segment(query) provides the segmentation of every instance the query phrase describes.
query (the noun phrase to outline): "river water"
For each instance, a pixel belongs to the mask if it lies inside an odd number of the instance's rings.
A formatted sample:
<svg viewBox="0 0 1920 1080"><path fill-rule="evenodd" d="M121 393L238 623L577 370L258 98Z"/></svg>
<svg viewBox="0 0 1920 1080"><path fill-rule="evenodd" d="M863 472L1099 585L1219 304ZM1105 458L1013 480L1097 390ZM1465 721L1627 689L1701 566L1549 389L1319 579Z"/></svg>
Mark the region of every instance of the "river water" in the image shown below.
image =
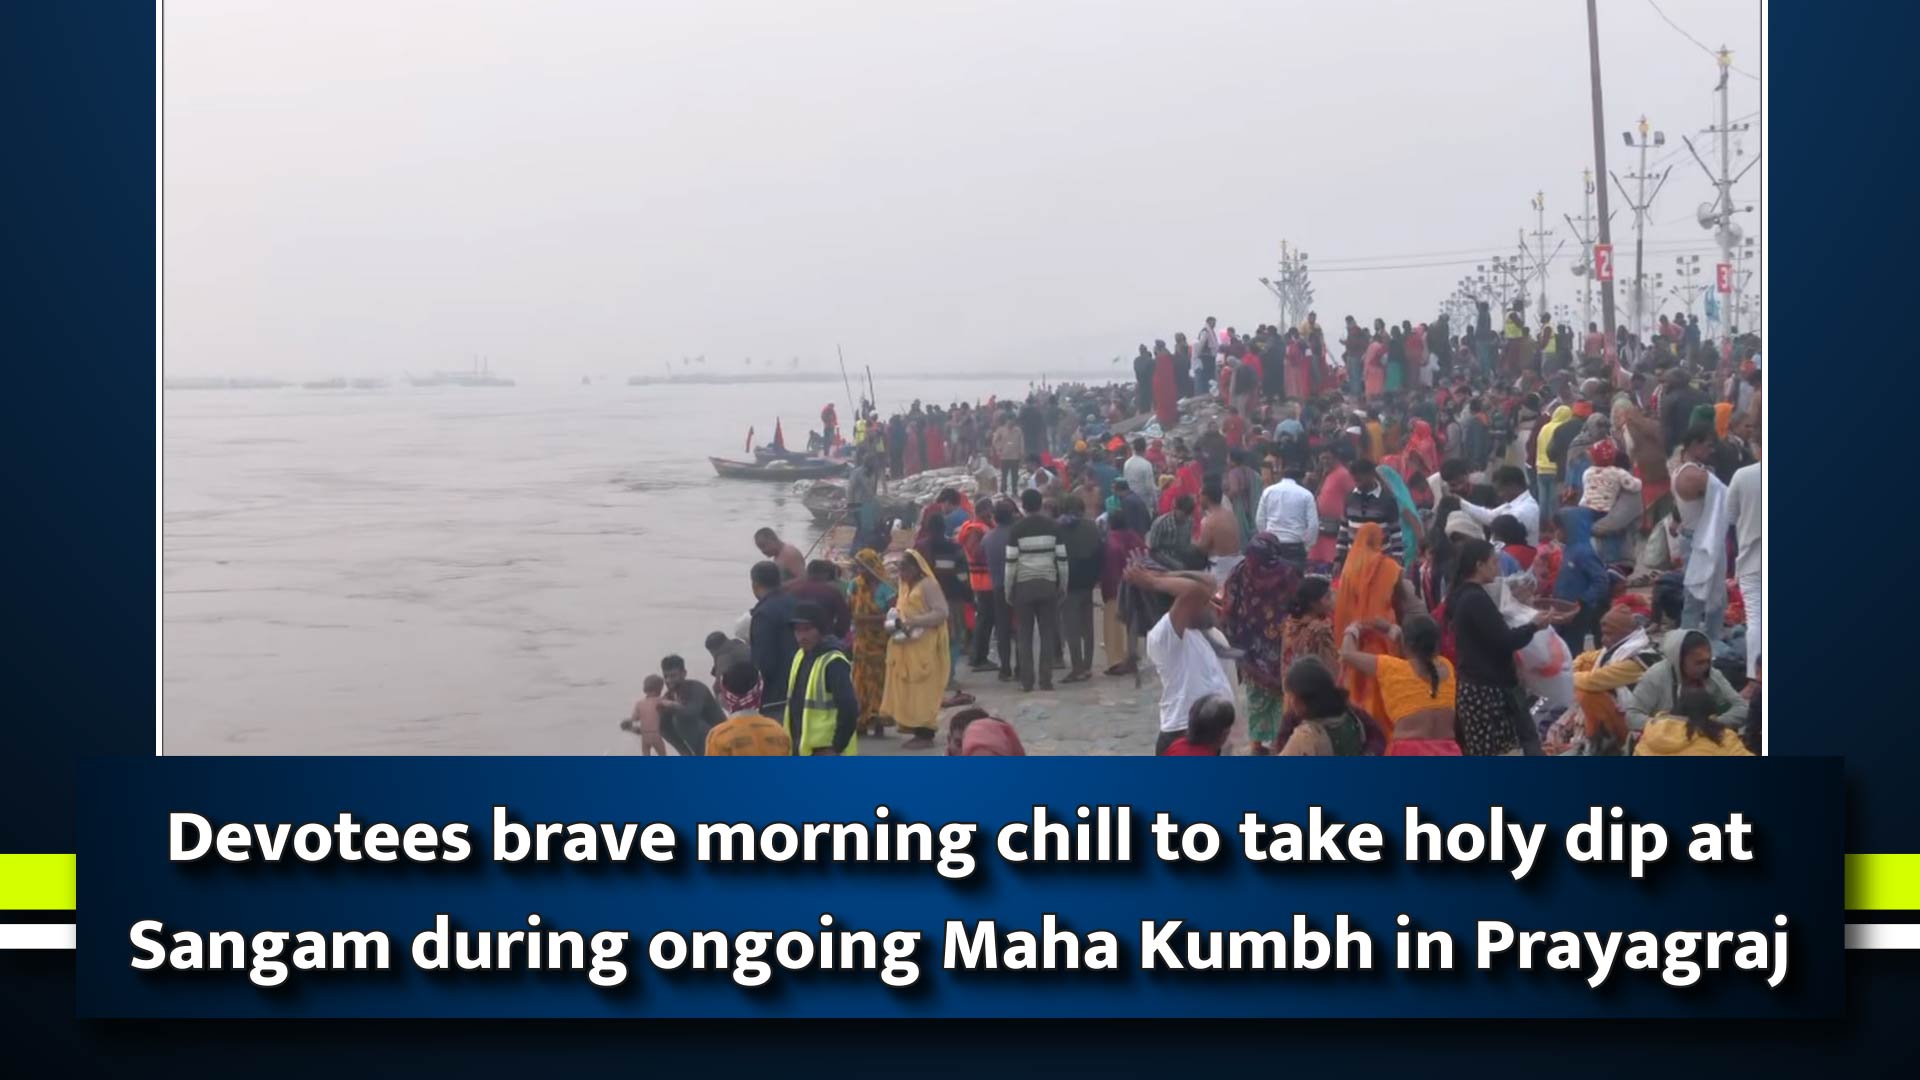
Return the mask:
<svg viewBox="0 0 1920 1080"><path fill-rule="evenodd" d="M798 446L827 399L845 397L837 383L714 386L547 385L492 389L398 388L374 391L176 391L163 394L162 689L165 752L187 754L589 754L633 752L617 725L662 655L680 652L696 675L706 671L705 634L731 625L751 603L746 571L759 557L750 537L765 524L805 548L819 533L787 484L716 480L706 456L740 457L749 423L765 442L778 416ZM917 397L931 401L974 400L1019 388L982 381L927 379L880 387L883 408Z"/></svg>

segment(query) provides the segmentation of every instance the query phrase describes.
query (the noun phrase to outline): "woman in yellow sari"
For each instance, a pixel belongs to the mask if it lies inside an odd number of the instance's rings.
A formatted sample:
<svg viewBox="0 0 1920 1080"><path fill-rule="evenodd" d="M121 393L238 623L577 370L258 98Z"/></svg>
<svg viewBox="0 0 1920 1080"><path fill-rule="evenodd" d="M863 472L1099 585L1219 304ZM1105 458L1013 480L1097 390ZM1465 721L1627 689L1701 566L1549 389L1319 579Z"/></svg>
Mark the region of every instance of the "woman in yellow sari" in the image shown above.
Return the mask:
<svg viewBox="0 0 1920 1080"><path fill-rule="evenodd" d="M1335 591L1334 636L1337 642L1347 641L1349 627L1358 627L1356 644L1360 652L1380 654L1391 652L1391 639L1374 628L1376 620L1396 621L1395 604L1402 570L1400 564L1384 553L1384 531L1378 523L1366 523L1357 530ZM1354 705L1376 718L1387 715L1376 675L1345 664L1342 680Z"/></svg>
<svg viewBox="0 0 1920 1080"><path fill-rule="evenodd" d="M888 642L885 689L880 711L883 718L890 718L909 738L902 748L917 750L931 747L938 729L940 704L949 679L950 663L947 602L927 560L918 550L908 549L899 569L898 629Z"/></svg>
<svg viewBox="0 0 1920 1080"><path fill-rule="evenodd" d="M1440 628L1429 616L1417 615L1408 619L1404 630L1385 619L1377 619L1368 627L1400 643L1404 657L1386 653L1366 653L1356 647L1361 623L1349 627L1340 658L1349 669L1373 675L1377 679L1385 711L1376 718L1388 734L1388 756L1461 756L1455 730L1456 676L1451 663L1438 655Z"/></svg>
<svg viewBox="0 0 1920 1080"><path fill-rule="evenodd" d="M855 555L855 575L848 598L852 617L852 639L850 643L853 685L862 711L857 725L861 734L877 736L883 731L879 716L886 682L888 634L883 624L886 611L892 606L895 594L880 554L872 548L864 548Z"/></svg>

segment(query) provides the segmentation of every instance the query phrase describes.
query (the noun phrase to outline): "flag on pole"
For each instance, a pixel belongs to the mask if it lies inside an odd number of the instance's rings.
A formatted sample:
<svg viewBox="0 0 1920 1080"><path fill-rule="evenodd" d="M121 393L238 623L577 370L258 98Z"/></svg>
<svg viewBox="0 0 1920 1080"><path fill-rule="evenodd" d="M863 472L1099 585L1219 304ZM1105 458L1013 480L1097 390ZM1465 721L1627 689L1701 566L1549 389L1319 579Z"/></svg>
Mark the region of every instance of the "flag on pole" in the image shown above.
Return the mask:
<svg viewBox="0 0 1920 1080"><path fill-rule="evenodd" d="M750 453L753 449L753 443L754 429L751 425L746 437L746 441L745 452Z"/></svg>
<svg viewBox="0 0 1920 1080"><path fill-rule="evenodd" d="M782 450L786 450L781 422L777 419L776 422L776 428L772 444L775 449Z"/></svg>

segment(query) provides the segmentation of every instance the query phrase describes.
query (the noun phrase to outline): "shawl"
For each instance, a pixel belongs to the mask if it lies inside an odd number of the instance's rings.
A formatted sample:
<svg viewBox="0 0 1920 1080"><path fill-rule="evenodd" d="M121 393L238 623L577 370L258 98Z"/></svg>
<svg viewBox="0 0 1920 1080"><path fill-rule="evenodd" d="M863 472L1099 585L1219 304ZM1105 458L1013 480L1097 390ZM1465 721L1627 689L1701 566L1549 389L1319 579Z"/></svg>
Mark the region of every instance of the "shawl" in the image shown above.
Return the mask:
<svg viewBox="0 0 1920 1080"><path fill-rule="evenodd" d="M1221 627L1231 645L1247 654L1240 662L1243 678L1276 696L1283 692L1285 654L1283 638L1285 614L1302 579L1296 566L1282 556L1280 542L1270 533L1260 533L1246 547L1243 559L1228 578L1224 589L1226 613Z"/></svg>
<svg viewBox="0 0 1920 1080"><path fill-rule="evenodd" d="M1406 562L1410 565L1418 559L1420 540L1424 528L1419 510L1404 479L1396 469L1391 466L1383 465L1376 471L1385 489L1391 493L1399 510L1403 549Z"/></svg>

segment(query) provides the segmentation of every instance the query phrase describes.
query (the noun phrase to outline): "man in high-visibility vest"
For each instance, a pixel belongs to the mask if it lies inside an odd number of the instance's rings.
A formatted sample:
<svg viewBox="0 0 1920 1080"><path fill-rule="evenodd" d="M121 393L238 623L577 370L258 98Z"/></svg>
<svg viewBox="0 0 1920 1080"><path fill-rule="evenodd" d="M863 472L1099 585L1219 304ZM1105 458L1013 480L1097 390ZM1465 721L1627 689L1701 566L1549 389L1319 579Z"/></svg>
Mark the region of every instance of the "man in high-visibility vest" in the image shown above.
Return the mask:
<svg viewBox="0 0 1920 1080"><path fill-rule="evenodd" d="M783 718L792 740L793 753L798 756L852 755L857 752L856 724L861 710L853 687L852 666L840 642L828 635L830 619L817 603L803 602L796 605L790 620L798 648L791 666Z"/></svg>

